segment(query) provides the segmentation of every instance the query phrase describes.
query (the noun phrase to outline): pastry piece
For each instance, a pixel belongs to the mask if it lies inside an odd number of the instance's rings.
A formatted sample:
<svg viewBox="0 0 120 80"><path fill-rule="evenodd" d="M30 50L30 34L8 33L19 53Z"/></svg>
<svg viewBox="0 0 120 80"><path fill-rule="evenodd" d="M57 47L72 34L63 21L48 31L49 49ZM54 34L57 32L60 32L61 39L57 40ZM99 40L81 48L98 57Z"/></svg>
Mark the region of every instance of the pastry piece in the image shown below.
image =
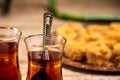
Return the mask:
<svg viewBox="0 0 120 80"><path fill-rule="evenodd" d="M63 36L67 39L67 42L64 49L65 54L64 55L69 58L73 60L82 60L85 55L85 50L84 46L86 43L86 39L88 38L87 34L88 35L86 31L86 30L81 23L75 22L70 22L64 26L58 28L57 30L57 34L59 34Z"/></svg>
<svg viewBox="0 0 120 80"><path fill-rule="evenodd" d="M88 25L86 28L87 31L89 35L89 41L95 41L100 39L103 38L104 32L107 31L109 30L107 29L109 29L107 25L103 25L93 24L92 25Z"/></svg>
<svg viewBox="0 0 120 80"><path fill-rule="evenodd" d="M113 46L118 43L117 41L112 39L100 38L98 41L104 44L112 51L113 50Z"/></svg>
<svg viewBox="0 0 120 80"><path fill-rule="evenodd" d="M64 37L68 40L73 40L77 35L73 30L66 26L61 26L63 27L60 27L56 30L57 34L62 35Z"/></svg>
<svg viewBox="0 0 120 80"><path fill-rule="evenodd" d="M80 37L82 37L86 39L88 38L88 34L87 34L86 30L81 23L75 22L69 22L69 23L63 26L58 28L56 32L61 35L65 37L66 39L71 40L76 40Z"/></svg>
<svg viewBox="0 0 120 80"><path fill-rule="evenodd" d="M85 56L85 49L86 41L85 40L75 41L71 41L73 40L69 41L68 41L65 46L64 51L64 55L69 58L73 60L82 60Z"/></svg>
<svg viewBox="0 0 120 80"><path fill-rule="evenodd" d="M96 41L97 42L92 42L87 44L86 47L86 51L87 63L94 65L103 66L113 66L113 65L109 60L111 59L112 55L112 53L110 49L104 44L100 42Z"/></svg>
<svg viewBox="0 0 120 80"><path fill-rule="evenodd" d="M119 43L115 45L114 44L113 51L113 55L111 61L116 65L114 66L120 67L120 43Z"/></svg>
<svg viewBox="0 0 120 80"><path fill-rule="evenodd" d="M111 40L115 40L119 42L120 40L120 32L111 30L110 31L106 31L104 37L107 39Z"/></svg>
<svg viewBox="0 0 120 80"><path fill-rule="evenodd" d="M120 22L112 22L109 27L111 30L118 31L119 33L120 29Z"/></svg>
<svg viewBox="0 0 120 80"><path fill-rule="evenodd" d="M88 33L92 33L96 32L103 33L106 31L108 31L109 27L106 25L93 24L92 25L88 25L86 28L88 32Z"/></svg>

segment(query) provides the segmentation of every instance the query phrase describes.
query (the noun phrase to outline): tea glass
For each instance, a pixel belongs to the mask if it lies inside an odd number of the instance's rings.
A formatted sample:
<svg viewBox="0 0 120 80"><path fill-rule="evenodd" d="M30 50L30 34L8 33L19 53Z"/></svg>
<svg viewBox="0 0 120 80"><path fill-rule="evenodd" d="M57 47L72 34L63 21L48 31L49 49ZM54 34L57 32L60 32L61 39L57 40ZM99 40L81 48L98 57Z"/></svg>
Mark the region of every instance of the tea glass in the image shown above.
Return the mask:
<svg viewBox="0 0 120 80"><path fill-rule="evenodd" d="M46 45L47 49L45 52L44 47L46 47L42 44L44 43L43 40L43 34L38 34L34 35L31 35L25 38L25 42L28 54L28 71L26 80L63 80L62 73L62 58L64 46L66 42L66 39L63 37L59 35L53 34L50 36L48 43L48 45ZM45 55L43 54L46 53Z"/></svg>
<svg viewBox="0 0 120 80"><path fill-rule="evenodd" d="M14 27L0 27L0 80L21 80L21 75L19 67L18 56L18 52L19 42L21 34L22 34L20 30Z"/></svg>

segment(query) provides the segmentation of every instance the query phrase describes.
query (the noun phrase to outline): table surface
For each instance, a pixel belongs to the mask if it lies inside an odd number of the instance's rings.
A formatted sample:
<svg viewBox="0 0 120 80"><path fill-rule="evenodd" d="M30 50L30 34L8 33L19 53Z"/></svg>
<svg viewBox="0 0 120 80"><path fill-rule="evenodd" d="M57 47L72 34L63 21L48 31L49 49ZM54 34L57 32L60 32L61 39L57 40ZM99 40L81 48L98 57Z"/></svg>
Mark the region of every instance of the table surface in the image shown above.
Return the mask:
<svg viewBox="0 0 120 80"><path fill-rule="evenodd" d="M13 0L13 2L12 4L10 13L6 16L1 16L0 14L0 26L13 26L19 28L22 32L22 34L20 42L19 55L20 67L22 76L22 80L25 80L27 72L27 53L23 39L27 36L33 34L35 34L42 33L43 19L43 14L44 12L48 12L47 7L47 0L42 0L44 1L40 0ZM63 79L66 80L120 80L120 76L118 75L108 75L102 74L98 75L93 73L89 73L88 71L88 73L81 71L78 72L70 69L67 68L69 67L64 67L62 68L63 70ZM56 18L53 19L52 31L56 30L57 27L63 25L67 23L67 21ZM116 14L118 13L114 13L112 14ZM63 0L62 0L63 2L65 1ZM26 2L29 1L29 3ZM70 10L69 8L68 12ZM84 11L83 9L82 11Z"/></svg>

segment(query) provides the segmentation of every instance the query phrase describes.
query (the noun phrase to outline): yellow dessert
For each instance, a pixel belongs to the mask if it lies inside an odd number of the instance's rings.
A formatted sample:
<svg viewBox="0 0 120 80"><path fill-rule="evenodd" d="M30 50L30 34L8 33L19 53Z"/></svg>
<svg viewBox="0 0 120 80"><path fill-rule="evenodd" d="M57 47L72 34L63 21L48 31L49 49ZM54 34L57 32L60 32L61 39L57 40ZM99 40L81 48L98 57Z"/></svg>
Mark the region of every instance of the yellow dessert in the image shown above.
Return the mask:
<svg viewBox="0 0 120 80"><path fill-rule="evenodd" d="M102 66L113 67L120 67L120 23L118 23L114 22L108 25L91 24L86 27L82 26L84 25L78 22L68 22L68 24L63 25L65 26L58 27L57 31L56 29L57 34L64 36L67 40L67 42L64 49L64 55L72 60L77 60L82 61L84 57L85 59L86 57L86 61L85 62L92 65Z"/></svg>

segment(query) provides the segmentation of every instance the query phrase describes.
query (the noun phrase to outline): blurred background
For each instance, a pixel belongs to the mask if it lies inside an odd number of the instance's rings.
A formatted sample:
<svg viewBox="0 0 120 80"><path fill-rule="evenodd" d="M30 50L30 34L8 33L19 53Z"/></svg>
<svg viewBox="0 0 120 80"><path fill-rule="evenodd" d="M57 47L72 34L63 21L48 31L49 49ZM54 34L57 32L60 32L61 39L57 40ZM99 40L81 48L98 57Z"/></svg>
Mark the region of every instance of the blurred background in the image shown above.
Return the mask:
<svg viewBox="0 0 120 80"><path fill-rule="evenodd" d="M48 2L52 0L1 0L0 1L0 26L11 26L19 28L22 32L22 39L27 36L33 34L35 34L42 33L43 21L43 15L45 12L49 12L48 7L49 9L49 4ZM75 15L87 16L91 16L95 15L97 16L102 15L119 16L120 16L120 0L54 0L52 1L56 1L57 10L62 13L65 13ZM67 70L64 69L64 74L65 80L70 80L72 76L74 79L75 80L79 80L82 78L80 77L85 78L87 77L88 79L92 78L95 80L99 77L100 78L104 78L100 80L112 80L116 78L114 77L109 77L111 78L105 76L103 77L99 76L89 75L82 73L81 74L79 73ZM26 54L25 50L22 45L20 55L22 55L20 58L22 73L22 80L25 80L26 76L26 64L27 59L25 54ZM52 31L56 30L56 28L65 24L70 20L67 20L56 17L54 17L52 27ZM5 2L7 1L7 3ZM118 76L117 78L119 78Z"/></svg>
<svg viewBox="0 0 120 80"><path fill-rule="evenodd" d="M48 2L49 0L0 0L0 26L12 26L17 27L22 30L23 34L23 36L29 35L35 33L42 33L43 19L43 13L48 12L49 4ZM119 11L120 5L120 1L118 0L54 0L56 1L57 9L61 12L70 14L75 15L91 16L96 15L102 15L119 16L120 14L120 9ZM67 21L67 20L56 18L54 18L53 25L53 29L51 30L55 30L57 27L62 25L66 23ZM9 2L5 4L6 1ZM32 33L31 32L32 29Z"/></svg>

